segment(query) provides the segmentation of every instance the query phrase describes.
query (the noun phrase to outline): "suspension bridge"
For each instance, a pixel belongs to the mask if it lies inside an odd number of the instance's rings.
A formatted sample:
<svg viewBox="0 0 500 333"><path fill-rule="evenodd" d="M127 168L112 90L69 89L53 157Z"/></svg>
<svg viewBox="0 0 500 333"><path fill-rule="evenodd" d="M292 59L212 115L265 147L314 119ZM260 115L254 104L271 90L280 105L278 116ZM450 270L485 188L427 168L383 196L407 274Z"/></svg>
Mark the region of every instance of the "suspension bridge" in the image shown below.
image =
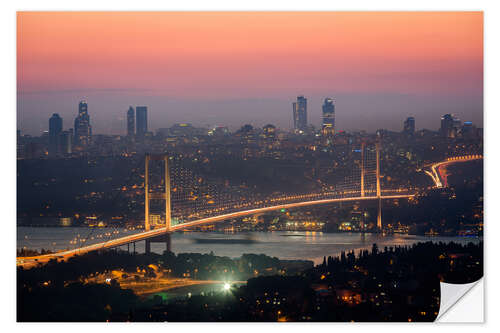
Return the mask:
<svg viewBox="0 0 500 333"><path fill-rule="evenodd" d="M378 201L377 228L382 229L382 200L403 199L413 197L418 189L401 188L381 189L380 144L376 143L367 147L366 143L361 144L360 149L356 150L357 167L352 168L352 174L347 176L344 181L334 186L323 186L322 190L314 193L288 193L267 197L260 196L249 190L244 190L236 186L231 186L224 182L209 182L189 168L179 166L172 158L165 154L146 154L144 161L144 232L113 239L65 251L32 257L17 257L17 265L27 268L55 259L64 260L76 255L133 244L140 241L145 241L145 249L147 253L151 251L151 243L165 243L167 250L171 251L171 233L195 227L278 210L346 202ZM447 164L481 158L480 154L472 156L453 158L435 164L425 171L433 180L437 188L444 186L440 180L439 167ZM151 202L163 201L160 214L151 214L155 207ZM152 168L158 172L151 172Z"/></svg>

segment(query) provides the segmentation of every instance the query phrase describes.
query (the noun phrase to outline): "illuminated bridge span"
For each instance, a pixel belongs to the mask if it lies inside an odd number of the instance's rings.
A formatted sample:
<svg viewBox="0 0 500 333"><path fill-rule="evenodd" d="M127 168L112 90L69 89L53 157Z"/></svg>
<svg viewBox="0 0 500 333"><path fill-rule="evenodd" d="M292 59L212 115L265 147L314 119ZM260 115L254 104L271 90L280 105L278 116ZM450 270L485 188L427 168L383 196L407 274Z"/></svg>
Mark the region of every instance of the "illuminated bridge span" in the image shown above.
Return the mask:
<svg viewBox="0 0 500 333"><path fill-rule="evenodd" d="M166 242L167 250L171 250L170 233L193 227L276 210L342 202L378 200L377 229L382 230L381 206L384 199L400 199L414 197L415 189L402 188L382 190L380 182L380 145L378 141L372 148L366 148L365 143L361 143L361 149L356 150L360 155L357 179L348 181L346 187L341 184L336 187L324 186L322 192L306 194L284 194L269 198L254 198L246 200L250 194L230 187L226 184L205 184L202 178L185 169L176 166L170 167L172 159L166 155L146 155L144 175L145 209L145 219L144 232L110 240L70 250L40 256L17 258L17 264L25 267L29 267L55 259L66 259L72 256L105 249L114 248L144 240L146 244L146 252L150 252L152 242ZM162 201L160 214L150 214L155 207L149 203ZM151 175L165 175L156 185L152 185L155 179ZM155 169L163 172L150 173L150 168L155 166L153 161L157 161Z"/></svg>
<svg viewBox="0 0 500 333"><path fill-rule="evenodd" d="M163 227L150 230L140 233L119 238L71 250L50 254L33 257L18 258L17 264L28 268L37 265L37 263L45 263L52 259L66 259L78 255L100 250L113 248L144 240L148 241L154 239L163 242L170 242L165 236L172 232L184 230L191 227L223 221L229 219L252 215L271 211L317 205L342 202L393 199L401 199L413 197L413 194L397 194L393 195L386 195L379 197L353 197L328 199L305 201L253 209L230 213L201 219L172 226L169 228Z"/></svg>
<svg viewBox="0 0 500 333"><path fill-rule="evenodd" d="M483 155L477 154L475 155L470 155L454 157L447 158L446 160L430 165L430 170L424 170L425 173L430 176L434 183L437 188L442 188L448 186L447 179L447 175L445 169L446 166L452 164L472 161L475 160L483 159Z"/></svg>

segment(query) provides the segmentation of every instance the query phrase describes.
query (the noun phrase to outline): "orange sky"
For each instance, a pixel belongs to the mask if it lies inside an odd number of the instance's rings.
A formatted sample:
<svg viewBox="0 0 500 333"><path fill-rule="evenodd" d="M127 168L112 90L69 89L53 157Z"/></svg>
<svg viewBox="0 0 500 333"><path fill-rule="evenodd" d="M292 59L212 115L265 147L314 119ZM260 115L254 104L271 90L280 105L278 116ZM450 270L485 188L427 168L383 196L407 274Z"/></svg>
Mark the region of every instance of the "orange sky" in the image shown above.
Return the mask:
<svg viewBox="0 0 500 333"><path fill-rule="evenodd" d="M419 91L427 88L419 86L427 78L434 81L433 73L444 75L451 80L474 73L482 64L482 13L391 12L387 13L359 12L260 13L134 12L30 12L18 14L18 57L19 89L28 91L41 89L116 88L130 88L160 90L185 96L198 96L211 93L222 94L224 89L235 90L233 84L243 85L242 89L259 92L253 85L259 83L261 89L281 90L276 84L288 85L305 81L311 87L317 81L317 89L324 89L323 84L334 84L338 90L353 90L355 86L364 90L400 88ZM412 75L417 79L411 84L404 75ZM465 82L454 89L466 90L467 86ZM447 92L454 87L440 87Z"/></svg>
<svg viewBox="0 0 500 333"><path fill-rule="evenodd" d="M38 94L71 91L112 91L132 95L137 93L180 98L230 99L239 98L287 98L299 94L326 96L341 94L374 93L457 96L482 96L483 62L483 18L481 12L19 12L17 28L18 93L23 94Z"/></svg>

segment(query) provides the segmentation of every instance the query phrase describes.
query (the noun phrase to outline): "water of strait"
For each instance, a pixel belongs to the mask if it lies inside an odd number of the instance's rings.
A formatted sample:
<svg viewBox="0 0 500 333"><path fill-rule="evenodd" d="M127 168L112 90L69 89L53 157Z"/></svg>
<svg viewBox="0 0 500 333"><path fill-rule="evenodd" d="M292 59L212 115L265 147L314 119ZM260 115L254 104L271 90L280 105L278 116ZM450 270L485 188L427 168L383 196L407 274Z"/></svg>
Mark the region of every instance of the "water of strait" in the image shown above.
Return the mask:
<svg viewBox="0 0 500 333"><path fill-rule="evenodd" d="M394 234L390 235L354 233L335 233L278 231L280 232L254 232L230 234L225 233L177 232L172 235L172 249L174 253L213 253L218 256L239 257L244 253L264 254L282 259L294 259L311 260L318 264L323 260L323 256L333 256L340 255L341 251L349 251L354 250L357 256L359 249L370 249L375 242L380 250L385 247L411 245L415 243L428 241L439 242L455 242L465 244L469 242L477 243L482 239L478 237L436 237ZM39 250L43 248L53 251L76 248L128 235L143 231L120 228L53 227L52 227L17 227L17 248L23 248ZM165 243L152 243L151 251L162 254L166 247ZM145 242L141 241L136 243L136 252L144 252ZM127 245L120 248L127 250ZM130 252L134 246L130 244Z"/></svg>

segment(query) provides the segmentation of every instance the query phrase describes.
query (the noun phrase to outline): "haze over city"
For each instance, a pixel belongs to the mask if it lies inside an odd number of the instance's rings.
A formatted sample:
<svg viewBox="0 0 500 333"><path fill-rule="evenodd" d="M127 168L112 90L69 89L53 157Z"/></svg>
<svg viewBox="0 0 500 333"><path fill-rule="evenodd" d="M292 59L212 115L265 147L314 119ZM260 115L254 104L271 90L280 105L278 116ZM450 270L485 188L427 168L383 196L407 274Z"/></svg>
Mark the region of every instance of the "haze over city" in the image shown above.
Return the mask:
<svg viewBox="0 0 500 333"><path fill-rule="evenodd" d="M48 128L48 116L58 112L69 128L77 113L78 101L87 100L95 134L125 134L128 105L147 105L150 130L188 121L196 126L228 125L234 131L246 122L260 127L270 122L283 129L292 128L292 103L299 94L307 96L309 124L321 127L321 106L325 97L334 97L336 108L336 127L340 130L366 130L372 132L379 128L400 131L402 122L407 116L415 116L417 128L438 129L441 115L449 113L483 127L483 64L482 13L453 12L439 13L413 12L400 13L362 12L305 12L229 13L213 12L157 13L26 12L18 14L18 82L17 113L18 127L24 134L39 135Z"/></svg>

